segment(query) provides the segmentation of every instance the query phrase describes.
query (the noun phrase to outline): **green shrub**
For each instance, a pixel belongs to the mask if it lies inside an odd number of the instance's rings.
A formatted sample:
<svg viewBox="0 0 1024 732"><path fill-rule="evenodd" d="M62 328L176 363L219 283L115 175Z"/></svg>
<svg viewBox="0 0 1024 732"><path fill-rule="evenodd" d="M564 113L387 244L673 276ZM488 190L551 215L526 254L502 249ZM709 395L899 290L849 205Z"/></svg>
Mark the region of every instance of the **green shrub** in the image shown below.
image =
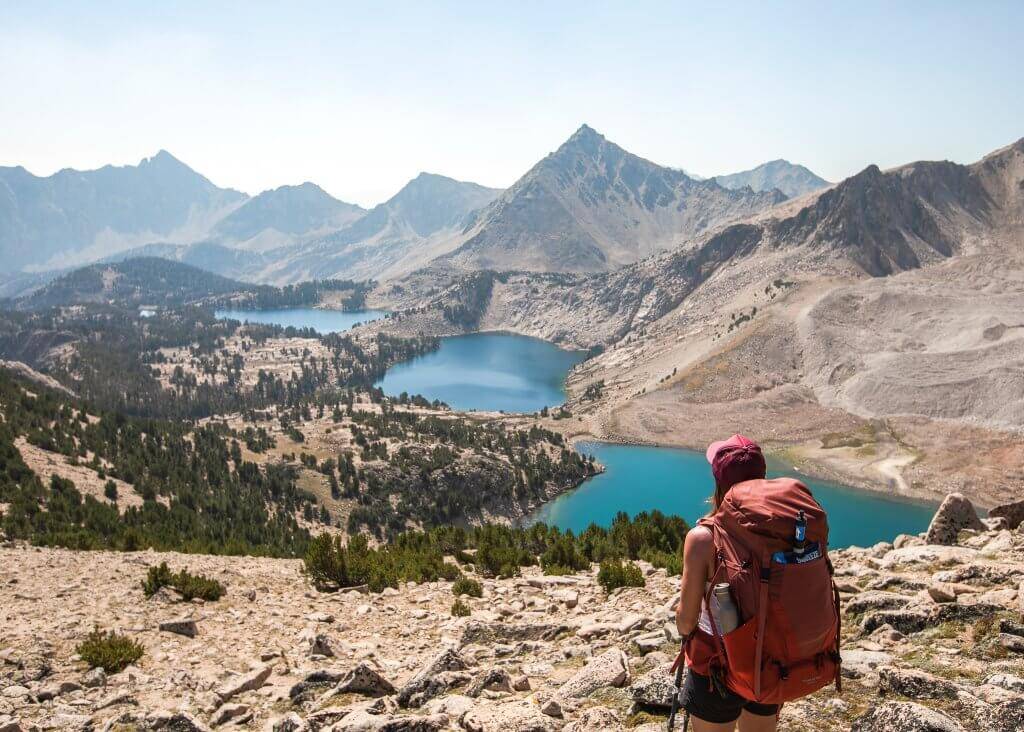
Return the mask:
<svg viewBox="0 0 1024 732"><path fill-rule="evenodd" d="M608 592L620 587L645 587L645 580L639 567L631 562L623 562L617 558L603 561L600 565L598 576L598 583Z"/></svg>
<svg viewBox="0 0 1024 732"><path fill-rule="evenodd" d="M451 609L451 615L458 617L467 617L471 615L471 608L460 599L456 598Z"/></svg>
<svg viewBox="0 0 1024 732"><path fill-rule="evenodd" d="M329 591L366 584L371 591L378 592L387 587L397 587L400 582L411 581L421 583L441 579L456 580L461 574L457 566L446 562L437 547L432 544L426 534L411 533L400 535L393 543L378 549L370 549L365 536L359 535L352 537L346 546L341 539L324 534L314 538L310 543L304 558L305 570L319 591Z"/></svg>
<svg viewBox="0 0 1024 732"><path fill-rule="evenodd" d="M105 633L96 628L75 648L78 655L92 668L98 667L109 673L118 673L128 666L139 660L144 652L144 647L127 636L117 634L112 631Z"/></svg>
<svg viewBox="0 0 1024 732"><path fill-rule="evenodd" d="M464 595L479 598L483 597L483 589L480 582L464 576L461 576L454 581L452 588L453 594L457 596Z"/></svg>
<svg viewBox="0 0 1024 732"><path fill-rule="evenodd" d="M176 573L172 573L165 562L156 567L150 567L147 576L142 585L145 596L149 597L156 593L161 587L172 587L182 594L185 600L191 600L195 598L211 601L216 601L224 594L225 588L220 582L200 575L192 575L186 569Z"/></svg>
<svg viewBox="0 0 1024 732"><path fill-rule="evenodd" d="M590 561L579 549L571 532L555 538L541 556L540 563L546 574L567 574L571 572L559 571L548 571L556 567L562 570L566 569L580 571L590 568Z"/></svg>

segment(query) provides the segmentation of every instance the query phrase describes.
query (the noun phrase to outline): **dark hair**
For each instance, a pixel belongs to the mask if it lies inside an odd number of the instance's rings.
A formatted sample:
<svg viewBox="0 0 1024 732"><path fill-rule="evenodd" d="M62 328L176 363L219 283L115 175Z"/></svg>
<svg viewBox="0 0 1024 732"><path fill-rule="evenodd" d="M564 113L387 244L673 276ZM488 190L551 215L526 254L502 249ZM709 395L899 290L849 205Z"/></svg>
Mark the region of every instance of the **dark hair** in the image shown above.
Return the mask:
<svg viewBox="0 0 1024 732"><path fill-rule="evenodd" d="M715 478L716 487L712 500L712 513L717 511L729 490L735 485L743 481L766 478L766 464L759 447L754 446L738 448L725 448L717 454L712 465L712 471Z"/></svg>

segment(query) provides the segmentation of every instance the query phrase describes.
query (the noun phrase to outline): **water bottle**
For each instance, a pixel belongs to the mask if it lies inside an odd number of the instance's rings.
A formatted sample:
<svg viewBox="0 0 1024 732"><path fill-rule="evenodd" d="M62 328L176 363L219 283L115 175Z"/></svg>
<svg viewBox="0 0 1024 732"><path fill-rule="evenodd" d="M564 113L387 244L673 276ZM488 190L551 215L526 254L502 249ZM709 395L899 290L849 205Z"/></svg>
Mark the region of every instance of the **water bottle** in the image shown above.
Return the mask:
<svg viewBox="0 0 1024 732"><path fill-rule="evenodd" d="M806 518L804 512L799 510L795 527L794 548L793 550L798 558L803 554L806 548Z"/></svg>
<svg viewBox="0 0 1024 732"><path fill-rule="evenodd" d="M721 635L727 634L739 626L739 617L738 610L731 596L729 583L719 583L714 586L713 593L715 601L712 606L715 622Z"/></svg>

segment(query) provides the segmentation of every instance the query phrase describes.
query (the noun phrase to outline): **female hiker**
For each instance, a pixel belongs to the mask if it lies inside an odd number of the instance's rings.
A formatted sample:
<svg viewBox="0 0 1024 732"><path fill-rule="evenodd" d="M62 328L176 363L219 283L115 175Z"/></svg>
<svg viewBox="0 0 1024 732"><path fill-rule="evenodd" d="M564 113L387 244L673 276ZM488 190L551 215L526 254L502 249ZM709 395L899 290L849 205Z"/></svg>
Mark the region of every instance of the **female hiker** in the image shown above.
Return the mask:
<svg viewBox="0 0 1024 732"><path fill-rule="evenodd" d="M706 453L715 482L710 511L685 538L680 600L676 612L676 623L685 643L677 664L685 657L687 672L678 698L696 732L725 732L738 729L742 732L774 732L782 702L801 697L839 679L838 635L839 631L838 596L833 587L827 553L827 522L824 512L803 483L787 478L765 480L766 466L760 446L740 434L711 444Z"/></svg>

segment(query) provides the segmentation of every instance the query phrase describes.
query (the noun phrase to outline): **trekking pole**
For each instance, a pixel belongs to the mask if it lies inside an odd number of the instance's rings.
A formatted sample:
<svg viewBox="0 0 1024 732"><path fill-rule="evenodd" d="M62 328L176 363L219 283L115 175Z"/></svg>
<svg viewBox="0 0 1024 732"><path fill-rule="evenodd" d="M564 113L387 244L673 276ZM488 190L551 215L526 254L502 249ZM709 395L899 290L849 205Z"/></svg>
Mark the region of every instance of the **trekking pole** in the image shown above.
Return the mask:
<svg viewBox="0 0 1024 732"><path fill-rule="evenodd" d="M675 677L674 690L670 712L667 723L667 729L671 732L674 730L675 719L679 708L679 699L682 687L682 683L685 663L683 661L683 656L685 647L686 639L684 638L681 643L681 649L674 665L675 669ZM684 716L684 721L683 732L685 732L688 726L689 716L688 710Z"/></svg>

